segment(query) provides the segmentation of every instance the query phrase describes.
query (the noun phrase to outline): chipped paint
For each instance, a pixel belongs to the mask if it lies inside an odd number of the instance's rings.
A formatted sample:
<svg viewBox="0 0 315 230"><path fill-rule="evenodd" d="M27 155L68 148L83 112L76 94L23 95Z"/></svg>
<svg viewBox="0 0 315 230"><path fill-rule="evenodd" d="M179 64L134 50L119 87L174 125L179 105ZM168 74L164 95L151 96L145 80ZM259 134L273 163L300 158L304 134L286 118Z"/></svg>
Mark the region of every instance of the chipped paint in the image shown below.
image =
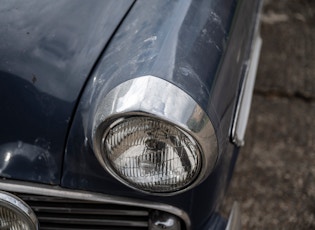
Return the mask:
<svg viewBox="0 0 315 230"><path fill-rule="evenodd" d="M152 36L144 40L144 42L149 42L156 41L157 40L157 36Z"/></svg>

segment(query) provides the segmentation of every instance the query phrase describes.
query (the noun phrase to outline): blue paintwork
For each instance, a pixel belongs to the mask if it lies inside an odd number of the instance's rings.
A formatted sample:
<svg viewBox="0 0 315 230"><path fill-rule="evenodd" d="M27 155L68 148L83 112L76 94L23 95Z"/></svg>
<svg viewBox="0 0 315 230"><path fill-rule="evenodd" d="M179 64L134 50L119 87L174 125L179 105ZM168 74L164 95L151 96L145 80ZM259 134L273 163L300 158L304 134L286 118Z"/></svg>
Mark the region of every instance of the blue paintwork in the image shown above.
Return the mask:
<svg viewBox="0 0 315 230"><path fill-rule="evenodd" d="M99 1L55 1L31 1L24 2L7 1L0 6L0 49L0 96L1 100L0 121L0 176L9 178L62 185L66 187L167 203L180 208L187 212L191 218L193 229L202 229L213 221L212 215L221 201L232 171L238 150L230 141L230 129L245 62L251 37L250 30L253 26L256 6L258 1L216 0L138 0L116 32L115 30L133 2L123 0ZM214 126L219 143L220 156L214 171L205 181L195 188L184 193L170 197L153 196L136 191L118 182L103 169L97 160L91 148L91 141L88 135L96 103L113 88L122 82L144 75L153 75L164 79L178 86L191 95L208 114ZM99 60L98 58L114 31L114 36ZM90 80L86 81L90 73Z"/></svg>
<svg viewBox="0 0 315 230"><path fill-rule="evenodd" d="M1 1L0 8L0 98L1 102L0 111L0 176L10 178L47 183L58 184L60 180L66 136L74 109L81 91L91 70L107 42L131 5L133 1L120 0L94 1L91 5L89 1L81 0L70 1L31 0L27 1Z"/></svg>
<svg viewBox="0 0 315 230"><path fill-rule="evenodd" d="M199 229L206 224L222 199L233 168L238 150L230 141L230 129L244 64L251 38L250 29L253 25L258 1L244 1L248 4L237 5L237 1L227 0L206 0L194 1L190 0L172 1L138 0L115 35L91 77L89 82L81 99L68 140L62 182L62 186L76 189L91 190L108 194L139 198L167 203L185 210L191 217L193 229ZM112 88L127 80L144 75L153 75L164 79L180 87L193 97L209 115L215 127L219 142L220 158L214 171L205 181L194 189L181 194L169 197L152 196L138 192L121 184L106 172L97 161L91 148L91 141L88 134L91 127L95 106ZM232 27L232 19L238 15L243 15L239 21L243 23ZM233 41L229 43L230 35Z"/></svg>

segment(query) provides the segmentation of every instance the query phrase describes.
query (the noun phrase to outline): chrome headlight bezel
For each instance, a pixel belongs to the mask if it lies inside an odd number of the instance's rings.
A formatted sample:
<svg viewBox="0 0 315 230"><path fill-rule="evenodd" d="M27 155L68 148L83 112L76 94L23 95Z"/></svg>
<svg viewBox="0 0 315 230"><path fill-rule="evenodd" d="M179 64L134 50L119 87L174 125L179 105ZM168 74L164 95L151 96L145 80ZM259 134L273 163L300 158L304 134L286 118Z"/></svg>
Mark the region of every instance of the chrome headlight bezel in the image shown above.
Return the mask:
<svg viewBox="0 0 315 230"><path fill-rule="evenodd" d="M196 164L194 172L191 177L191 181L187 182L183 182L183 185L175 184L177 185L170 185L168 190L173 190L171 191L163 191L162 187L160 191L154 191L150 189L141 188L140 183L138 186L134 183L132 183L125 178L117 172L117 169L113 166L113 162L109 160L108 152L104 148L100 147L101 155L102 159L101 160L104 164L106 169L118 180L125 184L129 185L129 186L141 191L160 194L167 193L174 193L185 188L190 186L190 185L196 178L200 172L202 160L201 149L198 142L182 129L176 125L169 122L153 116L151 114L139 113L126 113L123 117L119 117L111 122L108 122L107 128L105 130L101 129L99 135L102 135L101 142L101 146L105 146L106 138L111 130L118 125L126 121L134 119L145 120L149 120L171 126L171 128L180 132L182 136L185 135L190 141L196 149L194 153L196 158ZM160 187L157 184L156 187ZM164 187L162 184L160 186Z"/></svg>
<svg viewBox="0 0 315 230"><path fill-rule="evenodd" d="M162 79L151 76L144 76L127 81L117 86L106 95L102 99L96 109L94 117L92 131L93 149L98 160L105 169L114 177L124 184L137 190L147 193L161 195L173 195L188 190L203 181L210 173L214 167L218 157L218 149L217 141L214 129L207 114L202 109L189 95L179 88L172 84ZM102 148L104 135L116 120L131 116L142 116L149 117L169 123L182 130L192 137L197 143L201 153L201 164L199 173L190 184L180 190L165 193L142 190L132 185L120 177L112 170L107 161Z"/></svg>
<svg viewBox="0 0 315 230"><path fill-rule="evenodd" d="M0 191L0 207L7 210L7 212L11 212L10 216L14 215L19 218L19 221L24 222L30 229L34 230L38 230L38 221L36 216L32 209L23 201L19 198L14 195L11 194L3 191ZM14 224L17 224L16 220ZM1 219L0 221L0 226L1 224Z"/></svg>

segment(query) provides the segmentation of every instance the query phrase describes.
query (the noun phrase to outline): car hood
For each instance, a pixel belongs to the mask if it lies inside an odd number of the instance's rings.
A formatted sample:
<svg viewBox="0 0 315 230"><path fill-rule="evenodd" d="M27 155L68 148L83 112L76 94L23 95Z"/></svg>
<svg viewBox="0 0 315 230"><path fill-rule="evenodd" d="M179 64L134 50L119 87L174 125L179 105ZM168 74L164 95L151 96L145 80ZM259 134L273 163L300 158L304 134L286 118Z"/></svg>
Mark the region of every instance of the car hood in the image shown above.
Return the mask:
<svg viewBox="0 0 315 230"><path fill-rule="evenodd" d="M58 184L60 180L64 150L70 124L79 98L89 75L95 66L100 55L116 29L121 22L132 5L133 1L118 0L96 1L91 2L83 0L67 1L32 0L30 1L6 1L1 3L0 10L0 105L0 176L9 178L54 184Z"/></svg>

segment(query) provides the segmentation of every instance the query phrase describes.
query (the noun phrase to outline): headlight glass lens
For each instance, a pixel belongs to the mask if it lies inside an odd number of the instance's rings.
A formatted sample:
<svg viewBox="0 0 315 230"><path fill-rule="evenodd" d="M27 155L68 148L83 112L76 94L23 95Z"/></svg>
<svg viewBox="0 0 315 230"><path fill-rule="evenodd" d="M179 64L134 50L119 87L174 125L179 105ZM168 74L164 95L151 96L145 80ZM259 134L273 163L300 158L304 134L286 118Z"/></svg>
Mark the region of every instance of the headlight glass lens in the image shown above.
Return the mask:
<svg viewBox="0 0 315 230"><path fill-rule="evenodd" d="M8 193L2 192L0 192L0 229L13 230L37 230L38 228L37 219L35 215L31 209L22 201L18 198Z"/></svg>
<svg viewBox="0 0 315 230"><path fill-rule="evenodd" d="M28 230L32 229L29 225L24 219L24 218L11 210L4 207L0 207L0 229L5 229L12 230L10 229Z"/></svg>
<svg viewBox="0 0 315 230"><path fill-rule="evenodd" d="M195 140L188 134L179 128L171 124L154 118L148 117L137 116L118 120L105 134L103 140L103 148L106 161L109 166L111 171L128 184L139 189L151 192L173 192L184 188L193 182L199 172L201 165L201 154L198 146Z"/></svg>

